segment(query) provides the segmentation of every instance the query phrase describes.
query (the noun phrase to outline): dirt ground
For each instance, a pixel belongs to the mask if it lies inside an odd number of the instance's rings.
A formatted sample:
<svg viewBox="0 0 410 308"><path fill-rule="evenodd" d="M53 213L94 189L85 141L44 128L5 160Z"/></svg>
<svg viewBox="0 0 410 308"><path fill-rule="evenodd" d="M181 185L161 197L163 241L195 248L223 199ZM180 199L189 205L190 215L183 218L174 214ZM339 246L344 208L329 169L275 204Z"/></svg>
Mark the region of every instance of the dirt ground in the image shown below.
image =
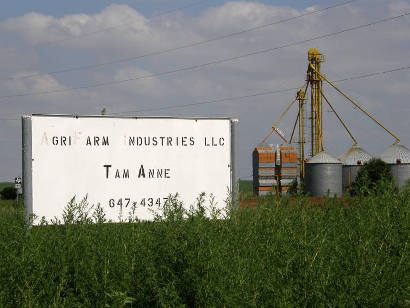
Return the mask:
<svg viewBox="0 0 410 308"><path fill-rule="evenodd" d="M240 209L257 207L260 202L264 202L263 201L262 199L255 198L257 199L251 199L241 200L240 203ZM311 207L323 206L327 199L327 198L314 197L310 197L308 202L308 206ZM345 198L339 198L339 202L340 201L347 207L349 207L349 203L347 199ZM290 202L292 204L296 202L296 198L292 198L291 197Z"/></svg>

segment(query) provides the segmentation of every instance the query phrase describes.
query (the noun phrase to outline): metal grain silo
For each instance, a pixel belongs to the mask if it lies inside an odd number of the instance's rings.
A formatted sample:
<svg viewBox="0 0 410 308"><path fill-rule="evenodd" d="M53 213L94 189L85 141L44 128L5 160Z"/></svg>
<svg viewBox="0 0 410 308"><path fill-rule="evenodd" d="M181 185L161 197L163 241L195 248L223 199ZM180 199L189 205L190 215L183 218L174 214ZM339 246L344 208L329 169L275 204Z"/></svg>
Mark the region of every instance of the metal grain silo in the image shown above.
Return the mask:
<svg viewBox="0 0 410 308"><path fill-rule="evenodd" d="M364 150L357 145L354 145L345 153L338 159L343 163L342 172L342 177L343 191L344 191L351 187L352 183L354 182L359 171L363 164L369 161L373 157L369 153Z"/></svg>
<svg viewBox="0 0 410 308"><path fill-rule="evenodd" d="M342 196L342 165L340 161L324 151L321 151L314 156L306 163L305 176L305 183L307 191L312 197L335 196Z"/></svg>
<svg viewBox="0 0 410 308"><path fill-rule="evenodd" d="M385 162L391 166L392 174L395 180L398 187L400 188L404 186L406 182L410 179L410 150L403 145L397 144L393 144L385 150L380 154L380 158Z"/></svg>

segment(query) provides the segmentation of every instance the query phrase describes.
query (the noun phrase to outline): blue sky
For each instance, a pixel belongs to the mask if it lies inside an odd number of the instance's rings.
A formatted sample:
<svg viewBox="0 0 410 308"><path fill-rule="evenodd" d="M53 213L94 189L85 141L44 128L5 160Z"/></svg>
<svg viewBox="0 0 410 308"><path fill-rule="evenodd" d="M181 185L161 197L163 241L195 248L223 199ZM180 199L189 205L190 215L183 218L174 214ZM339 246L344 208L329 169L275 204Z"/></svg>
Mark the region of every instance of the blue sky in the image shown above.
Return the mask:
<svg viewBox="0 0 410 308"><path fill-rule="evenodd" d="M159 108L157 111L138 113L147 116L237 117L240 121L240 176L245 177L251 174L251 151L266 134L277 117L296 94L291 92L257 96L251 99L231 100L216 104L177 109L159 110L161 108L272 91L302 85L305 79L307 50L315 46L327 57L322 69L331 80L389 70L410 64L410 16L402 17L392 21L239 59L173 74L132 81L136 77L154 74L241 55L292 43L410 12L410 0L360 0L320 13L306 16L258 30L194 47L100 67L56 74L50 72L118 60L187 45L304 14L308 12L344 1L234 1L208 0L179 12L151 19L156 14L195 3L199 0L151 1L132 0L116 1L101 0L71 1L42 0L6 1L0 12L0 97L0 174L0 182L21 174L21 135L19 117L23 114L38 113L97 114L105 107L108 113L125 111L124 115L134 115L133 110ZM410 146L409 69L341 83L341 88L401 138L403 145ZM363 147L373 155L377 155L395 140L348 104L328 87L326 93ZM325 148L335 156L339 156L353 144L331 112L325 112ZM132 80L108 86L43 95L38 93L115 81ZM280 129L286 133L290 131L294 120L291 114L281 122ZM269 142L281 143L274 135Z"/></svg>

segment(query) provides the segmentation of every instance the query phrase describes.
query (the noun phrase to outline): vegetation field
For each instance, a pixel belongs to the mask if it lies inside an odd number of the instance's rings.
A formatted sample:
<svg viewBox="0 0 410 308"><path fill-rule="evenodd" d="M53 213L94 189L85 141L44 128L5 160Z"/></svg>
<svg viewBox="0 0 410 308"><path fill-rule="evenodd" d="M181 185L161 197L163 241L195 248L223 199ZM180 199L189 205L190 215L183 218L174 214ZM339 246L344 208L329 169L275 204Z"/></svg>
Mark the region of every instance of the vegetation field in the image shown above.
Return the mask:
<svg viewBox="0 0 410 308"><path fill-rule="evenodd" d="M0 307L232 307L369 306L395 306L410 307L410 264L409 259L410 193L406 191L393 194L387 190L376 197L369 196L349 199L347 204L331 198L319 207L311 207L305 197L260 199L258 207L240 210L226 210L225 219L208 218L204 214L205 203L200 198L197 205L188 212L184 212L176 199L164 209L164 214L153 222L138 222L134 220L118 224L101 223L105 219L101 211L88 212L82 204L71 203L64 216L65 225L58 223L29 227L24 220L22 206L10 201L0 201Z"/></svg>
<svg viewBox="0 0 410 308"><path fill-rule="evenodd" d="M0 182L0 191L1 191L6 187L13 187L14 184L10 182Z"/></svg>
<svg viewBox="0 0 410 308"><path fill-rule="evenodd" d="M242 194L252 194L253 192L253 184L252 180L240 180L239 183L239 188Z"/></svg>

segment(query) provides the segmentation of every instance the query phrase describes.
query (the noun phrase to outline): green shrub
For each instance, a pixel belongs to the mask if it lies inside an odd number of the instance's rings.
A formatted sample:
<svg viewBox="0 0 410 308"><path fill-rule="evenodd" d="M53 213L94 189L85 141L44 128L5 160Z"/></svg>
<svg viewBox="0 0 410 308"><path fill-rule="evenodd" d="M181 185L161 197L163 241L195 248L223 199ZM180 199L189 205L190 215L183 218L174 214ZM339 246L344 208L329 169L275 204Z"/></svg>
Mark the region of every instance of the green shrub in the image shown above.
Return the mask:
<svg viewBox="0 0 410 308"><path fill-rule="evenodd" d="M5 187L0 193L2 199L5 200L12 200L16 199L17 196L17 192L15 188L13 187Z"/></svg>
<svg viewBox="0 0 410 308"><path fill-rule="evenodd" d="M263 198L259 207L226 213L226 219L209 218L203 210L213 206L202 194L190 210L185 210L176 196L152 222L137 222L133 219L123 223L104 223L103 209L88 205L87 199L77 202L73 198L67 207L61 224L58 220L31 227L26 224L22 208L12 206L13 202L1 201L11 206L0 206L0 307L297 307L406 306L410 297L410 286L408 281L409 263L410 198L408 194L372 196L348 199L348 207L331 197L322 207L308 208L308 198Z"/></svg>
<svg viewBox="0 0 410 308"><path fill-rule="evenodd" d="M378 195L383 194L385 190L392 190L394 185L393 184L394 182L390 166L380 159L372 159L365 163L358 173L355 181L352 186L351 193L353 195L360 195L364 196L373 195Z"/></svg>
<svg viewBox="0 0 410 308"><path fill-rule="evenodd" d="M288 191L288 194L294 196L305 196L307 195L305 183L303 179L300 179L298 183L297 179L294 179L292 182L290 187Z"/></svg>

